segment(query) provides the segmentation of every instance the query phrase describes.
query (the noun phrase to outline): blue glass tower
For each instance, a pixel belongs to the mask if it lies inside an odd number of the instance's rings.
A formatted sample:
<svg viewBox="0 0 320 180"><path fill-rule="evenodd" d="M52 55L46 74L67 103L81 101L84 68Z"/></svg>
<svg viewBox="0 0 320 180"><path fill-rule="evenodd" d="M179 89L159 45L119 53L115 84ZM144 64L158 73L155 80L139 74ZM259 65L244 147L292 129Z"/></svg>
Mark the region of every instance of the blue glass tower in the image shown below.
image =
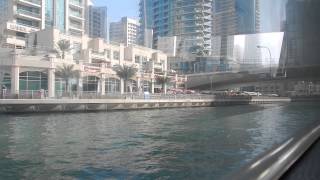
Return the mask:
<svg viewBox="0 0 320 180"><path fill-rule="evenodd" d="M154 33L153 38L154 47L157 48L158 40L159 37L164 37L177 36L180 40L181 45L180 50L183 53L193 53L200 50L204 54L210 54L211 46L211 23L212 9L211 11L212 4L212 0L203 0L199 1L189 0L140 0L140 14L141 22L147 26L152 28Z"/></svg>

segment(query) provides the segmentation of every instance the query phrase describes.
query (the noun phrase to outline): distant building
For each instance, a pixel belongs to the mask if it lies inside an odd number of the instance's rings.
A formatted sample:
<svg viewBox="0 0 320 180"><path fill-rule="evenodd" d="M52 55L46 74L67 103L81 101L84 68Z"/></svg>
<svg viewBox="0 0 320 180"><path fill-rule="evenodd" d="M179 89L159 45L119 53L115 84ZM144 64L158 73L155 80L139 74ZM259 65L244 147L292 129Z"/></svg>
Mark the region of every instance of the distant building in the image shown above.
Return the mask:
<svg viewBox="0 0 320 180"><path fill-rule="evenodd" d="M320 17L320 13L319 9L320 5L320 1L316 0L291 0L287 2L286 13L286 22L284 26L285 36L285 42L283 47L281 60L285 65L286 72L287 76L310 76L314 77L320 75L319 71L320 65L319 56L320 42L320 38L319 34L320 30L320 25L319 21Z"/></svg>
<svg viewBox="0 0 320 180"><path fill-rule="evenodd" d="M133 44L138 44L138 35L140 27L140 23L136 20L127 17L123 17L119 22L114 22L110 24L110 41L113 42L122 43L126 45L127 46Z"/></svg>
<svg viewBox="0 0 320 180"><path fill-rule="evenodd" d="M219 55L226 58L227 54L228 43L233 43L228 41L227 37L231 35L246 34L250 34L259 33L260 29L260 0L214 0L213 5L213 14L212 29L212 33L214 37L220 37L220 51ZM213 42L213 44L217 44L217 42Z"/></svg>
<svg viewBox="0 0 320 180"><path fill-rule="evenodd" d="M82 36L85 31L85 21L86 13L89 2L89 0L74 0L70 1L60 0L30 0L26 1L0 0L0 34L3 34L4 38L3 45L13 46L19 48L25 47L26 43L25 41L27 34L32 32L41 30L46 28L50 28L54 27L64 32L77 36Z"/></svg>
<svg viewBox="0 0 320 180"><path fill-rule="evenodd" d="M140 0L140 22L144 24L147 28L153 28L153 44L154 48L158 48L159 37L171 37L176 36L182 40L181 44L179 47L182 55L188 56L193 53L201 53L207 55L211 53L211 21L212 9L211 11L212 4L212 0L197 1L191 0Z"/></svg>
<svg viewBox="0 0 320 180"><path fill-rule="evenodd" d="M90 6L89 9L89 24L88 31L89 37L94 38L102 38L106 40L108 39L108 31L107 12L107 7L98 7Z"/></svg>
<svg viewBox="0 0 320 180"><path fill-rule="evenodd" d="M139 44L146 47L151 48L153 48L153 15L152 17L153 12L152 5L153 1L151 0L141 0L139 4L140 10L139 8L140 14L140 21L139 21L141 26L139 34Z"/></svg>

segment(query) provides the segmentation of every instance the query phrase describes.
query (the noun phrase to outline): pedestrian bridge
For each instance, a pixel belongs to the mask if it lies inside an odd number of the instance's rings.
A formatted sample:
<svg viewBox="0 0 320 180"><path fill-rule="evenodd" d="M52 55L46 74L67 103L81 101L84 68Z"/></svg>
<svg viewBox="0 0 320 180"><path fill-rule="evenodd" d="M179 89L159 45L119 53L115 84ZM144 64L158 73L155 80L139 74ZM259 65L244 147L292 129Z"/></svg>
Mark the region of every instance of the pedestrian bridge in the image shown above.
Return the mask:
<svg viewBox="0 0 320 180"><path fill-rule="evenodd" d="M263 83L283 83L301 81L309 80L312 81L320 81L320 76L312 74L306 76L307 72L305 74L302 67L302 70L294 71L290 77L286 77L282 75L275 77L270 77L270 73L244 72L232 72L234 71L226 72L204 73L196 74L192 74L187 76L187 80L186 87L192 89L201 89L205 90L211 89L215 90L233 88L241 86L248 86L257 85Z"/></svg>
<svg viewBox="0 0 320 180"><path fill-rule="evenodd" d="M188 75L187 80L188 78L187 84L187 88L196 89L207 89L211 88L216 89L231 85L243 84L248 83L266 81L271 81L270 77L267 77L260 74L250 74L246 72L240 73L242 72L218 72L214 73L208 73L196 74ZM281 78L277 78L278 81Z"/></svg>

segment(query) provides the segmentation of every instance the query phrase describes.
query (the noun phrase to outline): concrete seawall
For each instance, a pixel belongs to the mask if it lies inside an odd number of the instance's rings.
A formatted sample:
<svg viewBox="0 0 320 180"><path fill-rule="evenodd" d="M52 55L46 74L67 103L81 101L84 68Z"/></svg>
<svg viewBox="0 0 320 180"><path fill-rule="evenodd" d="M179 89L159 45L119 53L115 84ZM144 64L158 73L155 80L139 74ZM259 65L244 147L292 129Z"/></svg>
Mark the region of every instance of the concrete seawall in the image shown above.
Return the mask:
<svg viewBox="0 0 320 180"><path fill-rule="evenodd" d="M240 99L228 98L226 99L180 99L176 100L172 99L160 100L149 100L127 99L4 99L0 100L0 113L26 113L49 112L86 112L103 111L126 110L148 109L171 108L198 107L209 107L220 106L241 105L256 104L277 103L281 103L290 102L290 99L286 98L258 99Z"/></svg>

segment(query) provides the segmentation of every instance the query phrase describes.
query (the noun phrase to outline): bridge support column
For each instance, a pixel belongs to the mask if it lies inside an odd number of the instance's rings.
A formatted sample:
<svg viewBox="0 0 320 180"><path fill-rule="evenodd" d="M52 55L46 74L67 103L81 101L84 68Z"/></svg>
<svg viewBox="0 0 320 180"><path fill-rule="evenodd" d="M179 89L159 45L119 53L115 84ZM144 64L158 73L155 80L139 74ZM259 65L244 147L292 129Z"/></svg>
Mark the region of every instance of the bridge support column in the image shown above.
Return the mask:
<svg viewBox="0 0 320 180"><path fill-rule="evenodd" d="M13 67L12 65L11 72L11 94L19 94L19 76L20 70L19 66L14 65Z"/></svg>
<svg viewBox="0 0 320 180"><path fill-rule="evenodd" d="M139 78L141 77L137 78L137 86L138 94L142 93L143 89L141 87L141 78Z"/></svg>
<svg viewBox="0 0 320 180"><path fill-rule="evenodd" d="M127 87L124 87L124 81L121 77L120 82L120 90L121 94L124 94L124 89Z"/></svg>
<svg viewBox="0 0 320 180"><path fill-rule="evenodd" d="M100 93L103 97L105 94L105 74L103 74L101 75L100 84L101 87L99 88L101 89Z"/></svg>
<svg viewBox="0 0 320 180"><path fill-rule="evenodd" d="M51 98L55 97L55 69L51 68L48 71L48 97Z"/></svg>

